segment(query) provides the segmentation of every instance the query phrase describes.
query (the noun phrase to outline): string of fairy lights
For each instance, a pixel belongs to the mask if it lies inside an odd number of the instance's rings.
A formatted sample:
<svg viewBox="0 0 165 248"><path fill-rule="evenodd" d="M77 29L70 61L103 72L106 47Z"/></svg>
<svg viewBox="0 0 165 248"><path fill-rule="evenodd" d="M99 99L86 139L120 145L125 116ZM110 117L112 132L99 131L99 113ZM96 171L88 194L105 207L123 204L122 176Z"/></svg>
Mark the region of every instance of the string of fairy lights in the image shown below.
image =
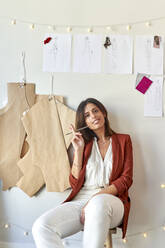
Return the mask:
<svg viewBox="0 0 165 248"><path fill-rule="evenodd" d="M3 229L7 231L10 229L11 231L14 228L20 229L22 233L22 235L26 236L26 237L30 235L31 235L31 230L30 230L19 225L11 222L7 220L0 220L1 224L0 225L1 229ZM123 243L126 244L132 236L133 237L137 236L141 236L145 239L147 239L150 233L155 230L158 229L165 231L165 223L163 224L162 224L156 227L152 228L149 229L142 232L132 233L134 234L129 234L123 239L122 240ZM160 187L163 189L165 189L165 184L161 184ZM118 239L118 240L122 238L116 237L114 237L114 239Z"/></svg>
<svg viewBox="0 0 165 248"><path fill-rule="evenodd" d="M10 25L15 26L19 24L23 24L27 26L30 30L35 30L35 29L40 27L44 27L50 31L54 31L55 32L59 30L57 29L62 29L67 32L71 32L77 29L81 29L86 31L89 32L93 32L98 28L102 30L110 32L116 29L123 28L128 31L129 31L139 24L143 25L147 28L151 28L154 24L154 23L158 21L165 20L165 17L152 18L152 19L134 22L128 23L120 23L109 25L59 25L43 23L40 23L22 20L22 19L3 16L0 16L0 19L5 19ZM0 227L6 231L10 229L15 228L20 229L23 235L27 237L27 236L31 235L31 230L30 230L19 225L18 225L6 220L1 220L1 222ZM127 243L129 239L130 238L134 236L142 236L145 240L150 235L148 234L156 229L159 229L165 231L165 223L157 227L151 228L143 232L139 232L127 235L126 238L122 239L123 243ZM163 189L165 189L165 184L162 183L160 186ZM119 239L121 238L115 237L113 238L115 239Z"/></svg>
<svg viewBox="0 0 165 248"><path fill-rule="evenodd" d="M145 239L147 239L149 235L149 233L150 233L155 230L158 229L163 230L161 231L165 231L165 224L159 226L152 228L151 228L147 230L144 231L146 232L139 232L131 234L126 235L126 238L122 239L123 243L127 243L129 239L130 238L136 236L141 236ZM114 237L114 239L118 239L116 238Z"/></svg>
<svg viewBox="0 0 165 248"><path fill-rule="evenodd" d="M70 32L76 29L83 29L87 31L88 32L94 32L95 29L100 28L108 31L112 31L117 28L121 28L120 27L124 28L128 31L129 31L136 26L140 24L144 25L148 28L153 26L155 22L163 20L165 20L165 17L151 18L153 19L139 21L127 23L118 23L110 25L89 25L91 26L85 25L61 25L55 24L41 23L30 21L26 21L18 18L14 18L5 16L0 16L1 19L5 19L12 25L23 24L30 28L31 30L35 30L35 28L40 27L45 27L49 30L56 31L60 28L61 29L62 27L65 31Z"/></svg>
<svg viewBox="0 0 165 248"><path fill-rule="evenodd" d="M126 235L126 238L122 239L123 244L124 243L127 243L131 237L140 236L141 236L145 239L147 239L152 231L156 230L157 229L161 229L159 230L165 231L165 223L161 225L144 231L145 232L139 232L131 234ZM7 221L2 221L1 219L1 228L5 229L7 231L10 229L14 228L13 227L21 230L22 234L27 237L27 236L31 235L31 230L27 229L25 229L25 228L21 226ZM117 237L113 237L113 239L118 240L122 238Z"/></svg>
<svg viewBox="0 0 165 248"><path fill-rule="evenodd" d="M1 223L0 226L2 229L7 230L14 228L20 229L23 235L27 237L27 236L31 235L31 230L30 230L19 225L6 220L0 220ZM141 236L145 239L147 239L149 235L149 233L155 230L155 229L159 229L165 231L165 223L163 224L162 224L156 227L152 228L149 229L142 232L132 233L134 234L129 234L125 237L127 238L122 239L123 242L123 243L127 243L130 238L136 236ZM161 189L165 189L165 184L161 184L160 187ZM115 237L113 238L116 239L121 239L121 238Z"/></svg>

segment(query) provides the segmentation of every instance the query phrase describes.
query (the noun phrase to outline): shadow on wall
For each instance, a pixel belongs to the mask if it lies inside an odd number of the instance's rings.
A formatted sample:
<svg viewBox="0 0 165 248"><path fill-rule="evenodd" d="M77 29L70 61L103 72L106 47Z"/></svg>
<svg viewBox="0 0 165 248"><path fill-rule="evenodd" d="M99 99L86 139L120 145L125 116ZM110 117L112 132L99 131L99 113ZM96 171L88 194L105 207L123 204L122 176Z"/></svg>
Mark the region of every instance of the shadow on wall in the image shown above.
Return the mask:
<svg viewBox="0 0 165 248"><path fill-rule="evenodd" d="M134 162L133 177L133 184L131 188L130 188L131 208L129 223L130 230L135 230L135 232L139 229L140 232L141 230L142 232L141 227L145 225L149 222L149 216L145 206L144 197L147 193L147 189L146 176L145 167L142 150L142 147L139 140L138 141L138 137L132 137L133 153Z"/></svg>
<svg viewBox="0 0 165 248"><path fill-rule="evenodd" d="M156 166L161 164L161 158L159 158L159 154L158 147L156 147L156 144L153 144L153 140L150 140L150 137L145 137L145 143L140 141L144 140L142 137L134 136L136 137L132 137L134 152L134 180L133 185L130 189L131 205L131 209L129 223L128 227L129 229L129 233L144 232L148 228L160 225L159 220L159 215L161 215L162 210L159 210L159 205L162 206L160 196L160 186L157 181L158 177L160 179L161 169Z"/></svg>

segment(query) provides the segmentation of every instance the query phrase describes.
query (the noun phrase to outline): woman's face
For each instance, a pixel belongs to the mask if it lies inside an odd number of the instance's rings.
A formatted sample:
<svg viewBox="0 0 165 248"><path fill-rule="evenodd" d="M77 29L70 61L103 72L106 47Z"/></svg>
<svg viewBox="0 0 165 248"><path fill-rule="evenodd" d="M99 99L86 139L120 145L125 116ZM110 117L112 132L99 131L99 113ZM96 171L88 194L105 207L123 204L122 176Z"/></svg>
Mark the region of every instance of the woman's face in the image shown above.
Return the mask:
<svg viewBox="0 0 165 248"><path fill-rule="evenodd" d="M104 115L101 111L96 105L92 103L88 103L85 108L84 111L84 113L85 121L87 125L90 129L94 131L104 127L105 122Z"/></svg>

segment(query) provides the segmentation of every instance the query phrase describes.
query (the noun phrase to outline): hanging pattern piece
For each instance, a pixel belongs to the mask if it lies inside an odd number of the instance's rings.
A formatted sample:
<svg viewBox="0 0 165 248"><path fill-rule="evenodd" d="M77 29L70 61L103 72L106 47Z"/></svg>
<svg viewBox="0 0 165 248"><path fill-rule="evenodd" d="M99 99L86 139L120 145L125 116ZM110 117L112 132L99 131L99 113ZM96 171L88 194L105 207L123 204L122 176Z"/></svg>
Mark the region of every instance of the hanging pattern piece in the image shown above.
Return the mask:
<svg viewBox="0 0 165 248"><path fill-rule="evenodd" d="M32 164L32 158L31 149L29 149L25 156L20 160L19 160L17 164L21 171L22 171L23 175L17 183L16 186L17 186L30 196L32 196L39 191L41 187L45 184L44 181L44 179L41 171L40 168L37 167ZM31 131L30 128L26 122L24 122L24 127L26 124L29 128L29 132ZM30 146L30 140L27 138L26 140Z"/></svg>
<svg viewBox="0 0 165 248"><path fill-rule="evenodd" d="M8 83L8 102L6 106L2 109L0 109L0 137L1 141L0 156L0 179L2 179L3 185L3 190L6 190L16 185L16 182L21 178L22 174L17 164L17 163L20 158L22 147L25 137L25 131L23 126L21 120L22 115L29 110L30 107L34 104L35 96L35 86L36 85L32 84Z"/></svg>
<svg viewBox="0 0 165 248"><path fill-rule="evenodd" d="M59 101L57 101L57 106L59 117L61 124L62 129L65 142L66 146L67 150L68 149L71 142L72 136L73 135L66 135L67 131L68 133L68 129L70 126L70 124L74 124L75 122L76 115L75 111L74 111L70 108L61 102Z"/></svg>
<svg viewBox="0 0 165 248"><path fill-rule="evenodd" d="M62 103L60 100L54 97L50 101L48 96L45 96L32 107L22 120L27 134L29 146L29 151L18 163L18 165L22 171L24 175L21 179L17 184L22 190L30 196L34 195L45 183L47 191L51 191L61 192L70 187L69 181L68 181L70 170L70 166L67 152L71 139L72 138L65 138L64 133L68 131L69 124L75 122L75 112Z"/></svg>
<svg viewBox="0 0 165 248"><path fill-rule="evenodd" d="M24 155L22 159L19 160L17 164L21 171L22 171L23 175L16 185L28 195L31 197L34 195L44 186L45 182L40 168L34 165L32 161L31 145L30 140L31 142L32 130L32 126L30 120L30 118L26 117L22 118L22 120L24 127L27 132L27 136L26 141L29 145L29 149L23 147L23 149L27 150L28 151L23 151ZM36 98L35 103L48 98L48 96L42 95L36 95ZM55 97L59 102L63 102L63 97L61 96L55 96Z"/></svg>

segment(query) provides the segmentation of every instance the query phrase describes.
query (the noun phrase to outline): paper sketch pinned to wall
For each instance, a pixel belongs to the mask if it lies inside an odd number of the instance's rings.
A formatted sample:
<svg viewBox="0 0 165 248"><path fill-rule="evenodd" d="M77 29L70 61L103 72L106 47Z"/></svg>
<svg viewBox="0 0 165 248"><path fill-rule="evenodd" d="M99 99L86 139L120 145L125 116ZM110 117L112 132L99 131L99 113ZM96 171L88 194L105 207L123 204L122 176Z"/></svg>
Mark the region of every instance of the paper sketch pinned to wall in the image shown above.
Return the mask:
<svg viewBox="0 0 165 248"><path fill-rule="evenodd" d="M163 83L163 76L151 76L150 78L153 82L150 87L147 91L144 96L144 116L161 117L162 117L163 113L163 101L162 97Z"/></svg>
<svg viewBox="0 0 165 248"><path fill-rule="evenodd" d="M45 37L43 47L43 71L46 72L70 72L71 64L71 35L69 34L46 34Z"/></svg>
<svg viewBox="0 0 165 248"><path fill-rule="evenodd" d="M73 72L90 73L97 73L101 72L101 57L102 39L102 35L88 34L85 35L81 34L79 35L75 35L74 38L74 48L73 67Z"/></svg>
<svg viewBox="0 0 165 248"><path fill-rule="evenodd" d="M163 38L159 36L155 35L156 36L136 36L135 53L135 73L143 73L160 75L163 74Z"/></svg>
<svg viewBox="0 0 165 248"><path fill-rule="evenodd" d="M132 73L132 56L133 46L133 42L131 37L127 35L108 35L105 37L104 50L104 72L106 73L119 74L128 74Z"/></svg>

